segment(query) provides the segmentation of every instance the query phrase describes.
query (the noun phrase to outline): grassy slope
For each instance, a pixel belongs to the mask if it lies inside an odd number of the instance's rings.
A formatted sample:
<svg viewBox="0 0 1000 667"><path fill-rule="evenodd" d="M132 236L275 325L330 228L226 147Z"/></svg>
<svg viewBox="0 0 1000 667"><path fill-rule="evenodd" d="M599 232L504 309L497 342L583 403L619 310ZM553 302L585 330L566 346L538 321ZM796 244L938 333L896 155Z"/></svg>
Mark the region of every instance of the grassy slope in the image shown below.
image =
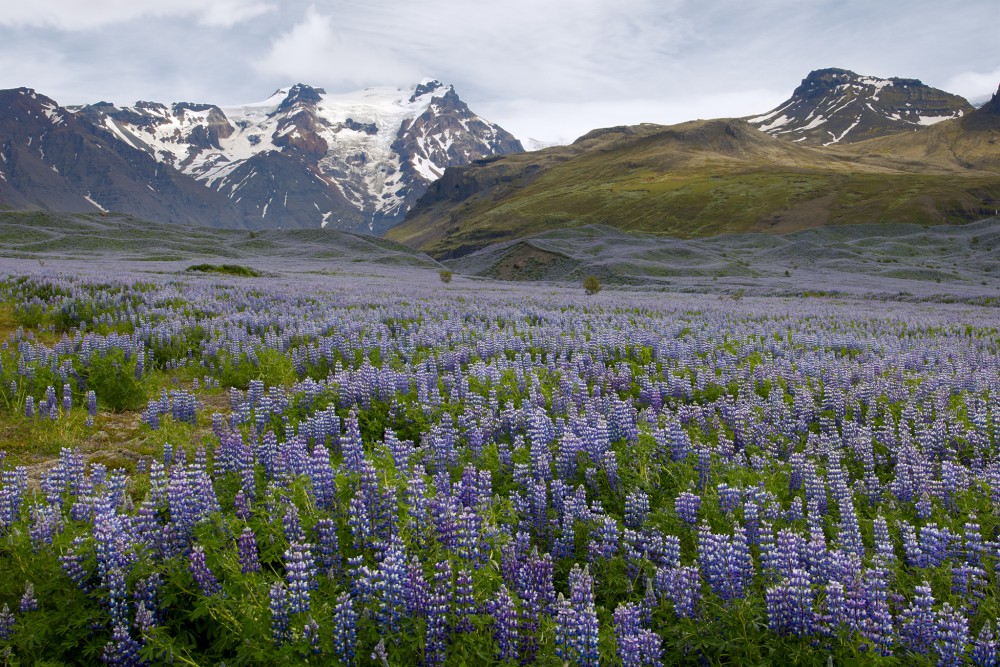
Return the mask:
<svg viewBox="0 0 1000 667"><path fill-rule="evenodd" d="M1000 197L1000 173L975 169L954 160L922 161L912 146L916 133L907 133L898 147L903 160L878 157L884 150L875 141L858 143L859 149L830 151L807 148L765 135L739 121L698 121L670 127L638 126L631 135L621 132L606 133L571 146L503 158L453 175L455 191L472 190L471 196L443 198L440 188L424 199L403 224L386 235L440 257L459 255L496 241L562 227L602 224L628 230L661 233L687 238L742 231L788 232L830 224L892 222L929 223L964 222L982 217ZM491 187L477 187L468 180L479 179ZM940 127L930 127L962 134L962 129ZM977 139L987 154L990 143ZM983 170L991 166L988 160L980 160Z"/></svg>

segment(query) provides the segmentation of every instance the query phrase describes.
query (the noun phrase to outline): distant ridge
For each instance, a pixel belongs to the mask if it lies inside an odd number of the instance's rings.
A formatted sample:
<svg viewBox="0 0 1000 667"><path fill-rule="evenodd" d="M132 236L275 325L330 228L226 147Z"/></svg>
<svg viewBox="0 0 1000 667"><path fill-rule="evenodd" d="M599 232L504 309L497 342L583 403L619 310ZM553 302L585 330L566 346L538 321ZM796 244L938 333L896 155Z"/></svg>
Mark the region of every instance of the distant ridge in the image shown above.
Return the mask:
<svg viewBox="0 0 1000 667"><path fill-rule="evenodd" d="M915 79L873 77L860 75L848 70L831 68L812 71L785 102L763 115L747 119L755 127L774 136L797 142L818 145L849 143L928 126L942 121L961 117L973 110L973 106L962 97L930 87Z"/></svg>
<svg viewBox="0 0 1000 667"><path fill-rule="evenodd" d="M492 244L544 232L598 224L630 231L664 234L687 239L726 233L765 232L781 234L830 225L862 223L963 223L991 216L1000 208L1000 143L992 128L994 104L958 118L864 142L826 147L788 141L761 131L742 120L722 119L663 126L648 124L592 130L571 145L491 159L447 171L418 202L404 223L386 234L441 259L459 257Z"/></svg>

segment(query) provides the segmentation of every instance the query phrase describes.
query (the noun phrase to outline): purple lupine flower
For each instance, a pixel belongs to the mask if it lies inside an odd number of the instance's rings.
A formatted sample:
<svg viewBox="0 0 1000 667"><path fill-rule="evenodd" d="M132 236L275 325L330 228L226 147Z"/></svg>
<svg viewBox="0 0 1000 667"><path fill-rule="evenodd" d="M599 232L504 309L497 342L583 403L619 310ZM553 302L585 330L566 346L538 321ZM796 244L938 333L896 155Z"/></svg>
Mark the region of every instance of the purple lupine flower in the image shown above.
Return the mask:
<svg viewBox="0 0 1000 667"><path fill-rule="evenodd" d="M426 639L424 661L426 665L444 665L446 656L446 644L449 622L448 618L452 594L452 573L450 562L445 559L435 564L435 569L431 593L427 611Z"/></svg>
<svg viewBox="0 0 1000 667"><path fill-rule="evenodd" d="M134 627L143 635L147 633L156 626L156 621L154 615L146 606L144 602L140 601L136 604Z"/></svg>
<svg viewBox="0 0 1000 667"><path fill-rule="evenodd" d="M243 521L249 521L251 514L251 509L249 497L242 488L234 495L234 512L236 517Z"/></svg>
<svg viewBox="0 0 1000 667"><path fill-rule="evenodd" d="M20 600L20 610L23 614L25 612L36 611L38 608L38 602L35 597L33 584L30 582L26 582L25 590Z"/></svg>
<svg viewBox="0 0 1000 667"><path fill-rule="evenodd" d="M321 653L320 640L320 630L318 625L310 614L307 622L304 624L302 632L303 639L307 642L310 648L310 652L314 655L318 655Z"/></svg>
<svg viewBox="0 0 1000 667"><path fill-rule="evenodd" d="M341 565L339 543L336 524L332 519L322 518L316 521L318 564L321 570L331 576L339 574Z"/></svg>
<svg viewBox="0 0 1000 667"><path fill-rule="evenodd" d="M288 612L293 613L303 613L310 611L311 590L316 589L316 571L311 552L311 545L302 543L296 541L291 543L284 554L284 558L288 591Z"/></svg>
<svg viewBox="0 0 1000 667"><path fill-rule="evenodd" d="M968 620L961 612L952 608L950 604L945 603L937 613L935 647L938 659L937 664L941 667L959 667L962 663L967 650L967 644L969 639Z"/></svg>
<svg viewBox="0 0 1000 667"><path fill-rule="evenodd" d="M305 535L301 525L297 506L293 502L289 501L286 506L285 513L283 517L282 524L284 533L289 543L297 542L301 542L305 540Z"/></svg>
<svg viewBox="0 0 1000 667"><path fill-rule="evenodd" d="M21 507L27 488L27 468L20 466L13 470L6 470L0 471L0 530L7 529L20 519Z"/></svg>
<svg viewBox="0 0 1000 667"><path fill-rule="evenodd" d="M488 603L490 612L495 621L493 634L498 647L498 652L497 656L500 661L513 661L518 655L518 632L517 611L506 585L501 584L500 588L492 601Z"/></svg>
<svg viewBox="0 0 1000 667"><path fill-rule="evenodd" d="M934 645L937 631L935 614L933 608L935 602L929 583L925 580L922 585L916 586L915 591L916 595L900 617L900 642L911 652L927 656Z"/></svg>
<svg viewBox="0 0 1000 667"><path fill-rule="evenodd" d="M106 586L108 590L108 604L113 626L120 624L128 626L129 622L128 596L125 572L120 566L114 565L108 569L104 577Z"/></svg>
<svg viewBox="0 0 1000 667"><path fill-rule="evenodd" d="M472 617L477 611L473 588L473 580L470 571L466 568L461 568L456 576L455 593L454 599L458 621L456 625L456 632L469 632L473 631Z"/></svg>
<svg viewBox="0 0 1000 667"><path fill-rule="evenodd" d="M261 566L259 561L257 544L254 532L250 527L244 527L237 541L238 555L242 573L247 574L261 571Z"/></svg>
<svg viewBox="0 0 1000 667"><path fill-rule="evenodd" d="M965 601L964 607L969 616L974 615L981 601L985 599L987 586L987 572L980 566L971 566L965 562L961 562L952 567L952 580L951 589L953 594L958 596Z"/></svg>
<svg viewBox="0 0 1000 667"><path fill-rule="evenodd" d="M963 529L965 546L964 547L964 552L966 563L971 566L977 566L980 562L980 555L984 549L983 540L979 524L975 522L976 516L973 514L969 516L970 521L966 522Z"/></svg>
<svg viewBox="0 0 1000 667"><path fill-rule="evenodd" d="M82 590L86 592L91 589L91 574L84 569L83 565L84 557L80 552L80 548L85 542L83 537L79 536L74 539L73 545L66 550L66 553L60 556L60 561L63 572Z"/></svg>
<svg viewBox="0 0 1000 667"><path fill-rule="evenodd" d="M610 449L605 451L602 463L603 467L608 479L609 484L612 490L617 493L619 481L618 474L618 465L615 451Z"/></svg>
<svg viewBox="0 0 1000 667"><path fill-rule="evenodd" d="M695 494L688 492L682 492L675 500L675 510L681 519L690 525L694 525L697 523L698 515L701 505L701 497Z"/></svg>
<svg viewBox="0 0 1000 667"><path fill-rule="evenodd" d="M8 605L5 603L0 611L0 640L8 640L12 635L16 619L14 615L10 611Z"/></svg>
<svg viewBox="0 0 1000 667"><path fill-rule="evenodd" d="M613 558L619 552L619 541L620 531L617 522L614 517L607 515L602 515L596 518L597 525L591 532L588 548L590 560L593 561L599 558L608 559Z"/></svg>
<svg viewBox="0 0 1000 667"><path fill-rule="evenodd" d="M72 406L72 390L70 384L66 383L63 385L62 406L63 413L66 417L70 414Z"/></svg>
<svg viewBox="0 0 1000 667"><path fill-rule="evenodd" d="M63 525L58 506L52 505L33 505L29 512L30 521L29 532L33 551L37 552L44 545L51 545L55 535L62 530Z"/></svg>
<svg viewBox="0 0 1000 667"><path fill-rule="evenodd" d="M162 577L159 573L155 572L146 577L138 580L133 591L133 598L136 606L135 625L141 632L146 632L160 622L157 600L158 591L162 581Z"/></svg>
<svg viewBox="0 0 1000 667"><path fill-rule="evenodd" d="M375 531L371 514L367 503L360 492L352 497L348 505L347 522L352 534L355 549L360 550L370 547L375 539Z"/></svg>
<svg viewBox="0 0 1000 667"><path fill-rule="evenodd" d="M340 440L345 469L351 473L360 474L361 468L365 455L361 432L358 417L356 410L352 409L347 417L345 425L345 432Z"/></svg>
<svg viewBox="0 0 1000 667"><path fill-rule="evenodd" d="M355 664L357 645L356 628L358 615L354 608L354 602L349 592L343 592L337 598L333 613L333 625L334 651L338 659L343 663L349 665Z"/></svg>
<svg viewBox="0 0 1000 667"><path fill-rule="evenodd" d="M766 590L765 595L770 628L779 634L806 636L816 631L817 626L813 609L816 593L812 588L808 572L794 567L790 576L777 585Z"/></svg>
<svg viewBox="0 0 1000 667"><path fill-rule="evenodd" d="M140 659L139 653L141 646L136 640L131 637L128 626L121 624L115 624L111 639L105 646L102 656L102 661L106 664L116 667L132 667L147 663Z"/></svg>
<svg viewBox="0 0 1000 667"><path fill-rule="evenodd" d="M699 563L703 576L715 594L726 601L743 597L753 575L754 570L751 556L742 527L737 522L732 536L712 534L707 524L703 522L698 529Z"/></svg>
<svg viewBox="0 0 1000 667"><path fill-rule="evenodd" d="M370 660L376 661L383 667L389 667L388 656L385 647L385 640L383 637L378 643L370 656Z"/></svg>
<svg viewBox="0 0 1000 667"><path fill-rule="evenodd" d="M697 567L688 566L670 569L662 568L668 573L665 594L674 606L674 610L679 618L694 618L696 614L696 608L701 596L701 578Z"/></svg>
<svg viewBox="0 0 1000 667"><path fill-rule="evenodd" d="M634 603L619 604L614 614L614 622L619 656L624 667L662 667L662 639L654 632L643 626L644 611L641 606Z"/></svg>
<svg viewBox="0 0 1000 667"><path fill-rule="evenodd" d="M887 566L893 563L896 557L887 522L880 514L873 522L875 549L876 557L880 559L883 566Z"/></svg>
<svg viewBox="0 0 1000 667"><path fill-rule="evenodd" d="M707 488L710 476L711 464L711 450L706 447L698 447L697 453L698 489L703 491Z"/></svg>
<svg viewBox="0 0 1000 667"><path fill-rule="evenodd" d="M638 529L645 522L650 510L649 496L645 492L640 489L636 489L625 497L624 520L625 526L634 529Z"/></svg>
<svg viewBox="0 0 1000 667"><path fill-rule="evenodd" d="M189 556L189 569L195 580L206 597L210 597L220 592L221 587L213 574L207 565L204 549L200 544L193 547Z"/></svg>
<svg viewBox="0 0 1000 667"><path fill-rule="evenodd" d="M724 483L718 485L717 490L719 506L722 511L727 514L731 514L740 504L742 497L742 491L737 488L731 487Z"/></svg>
<svg viewBox="0 0 1000 667"><path fill-rule="evenodd" d="M863 584L864 598L863 602L866 616L861 626L862 635L872 644L874 650L885 657L891 655L894 638L894 625L888 601L887 582L889 574L885 569L875 568L865 572ZM856 554L850 554L856 558Z"/></svg>
<svg viewBox="0 0 1000 667"><path fill-rule="evenodd" d="M392 632L398 628L406 596L404 584L407 576L407 568L405 546L399 536L393 536L378 568L375 573L373 585L378 604L376 616L385 631Z"/></svg>
<svg viewBox="0 0 1000 667"><path fill-rule="evenodd" d="M599 663L598 632L599 628L593 597L593 579L586 568L582 570L576 564L569 574L570 599L559 597L557 604L556 633L555 640L557 656L563 660L584 667L597 667Z"/></svg>
<svg viewBox="0 0 1000 667"><path fill-rule="evenodd" d="M418 557L415 555L410 558L407 568L407 575L404 587L404 597L406 613L414 617L427 616L430 601L430 589L423 572L423 567Z"/></svg>
<svg viewBox="0 0 1000 667"><path fill-rule="evenodd" d="M997 667L1000 662L998 658L997 643L989 621L987 621L982 628L973 645L970 656L972 664L976 667Z"/></svg>
<svg viewBox="0 0 1000 667"><path fill-rule="evenodd" d="M284 582L275 581L269 590L269 606L271 617L272 638L276 647L280 647L291 639L289 624L288 596Z"/></svg>

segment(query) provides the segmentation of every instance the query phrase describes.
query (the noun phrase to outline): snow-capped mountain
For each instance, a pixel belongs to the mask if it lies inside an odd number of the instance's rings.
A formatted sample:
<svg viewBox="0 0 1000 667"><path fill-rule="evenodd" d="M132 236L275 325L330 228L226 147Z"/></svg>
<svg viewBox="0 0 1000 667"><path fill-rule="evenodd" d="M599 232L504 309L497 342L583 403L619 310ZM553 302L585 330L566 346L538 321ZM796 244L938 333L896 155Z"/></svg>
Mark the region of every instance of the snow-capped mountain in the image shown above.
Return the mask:
<svg viewBox="0 0 1000 667"><path fill-rule="evenodd" d="M27 209L50 209L75 212L117 211L164 222L237 227L245 226L243 217L227 198L155 159L145 152L132 148L102 126L95 125L87 118L59 106L55 101L28 88L0 91L0 208Z"/></svg>
<svg viewBox="0 0 1000 667"><path fill-rule="evenodd" d="M968 101L961 97L925 85L917 79L883 78L863 76L847 70L832 68L812 71L794 91L792 97L775 109L763 115L746 120L769 134L797 142L826 145L858 141L918 128L965 115L974 109Z"/></svg>
<svg viewBox="0 0 1000 667"><path fill-rule="evenodd" d="M178 170L225 196L242 211L252 227L294 227L327 226L379 234L400 221L426 188L450 166L464 165L478 159L524 150L519 142L502 128L476 116L452 88L430 79L408 89L370 88L351 94L334 94L302 84L279 90L263 102L227 108L204 104L176 103L169 106L147 102L120 108L105 104L87 106L79 111L125 143Z"/></svg>

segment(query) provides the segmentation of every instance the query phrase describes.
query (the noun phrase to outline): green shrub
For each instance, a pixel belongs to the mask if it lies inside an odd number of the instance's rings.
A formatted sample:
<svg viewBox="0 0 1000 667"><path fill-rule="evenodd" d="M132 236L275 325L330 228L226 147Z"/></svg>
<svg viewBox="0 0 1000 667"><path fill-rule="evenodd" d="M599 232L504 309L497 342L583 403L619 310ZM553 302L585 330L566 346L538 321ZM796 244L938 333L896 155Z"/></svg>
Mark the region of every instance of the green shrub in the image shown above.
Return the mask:
<svg viewBox="0 0 1000 667"><path fill-rule="evenodd" d="M141 380L136 377L136 357L126 359L123 350L114 349L104 355L93 355L88 366L82 369L81 375L85 378L86 387L95 391L99 404L115 412L140 409L146 405L148 398L146 389Z"/></svg>
<svg viewBox="0 0 1000 667"><path fill-rule="evenodd" d="M190 266L185 270L189 272L217 273L242 277L259 277L263 275L262 272L244 265L228 264L217 265L204 263Z"/></svg>
<svg viewBox="0 0 1000 667"><path fill-rule="evenodd" d="M443 269L439 271L439 277L442 283L447 284L451 282L453 276L453 272L449 270Z"/></svg>
<svg viewBox="0 0 1000 667"><path fill-rule="evenodd" d="M586 294L593 295L601 291L602 285L599 279L595 275L590 275L583 280L583 284Z"/></svg>
<svg viewBox="0 0 1000 667"><path fill-rule="evenodd" d="M223 358L221 365L220 382L223 386L229 386L244 389L248 387L251 380L262 380L266 387L293 384L298 378L293 362L289 357L280 351L272 348L263 348L255 351L256 363L252 361L243 353L236 359L227 356Z"/></svg>

